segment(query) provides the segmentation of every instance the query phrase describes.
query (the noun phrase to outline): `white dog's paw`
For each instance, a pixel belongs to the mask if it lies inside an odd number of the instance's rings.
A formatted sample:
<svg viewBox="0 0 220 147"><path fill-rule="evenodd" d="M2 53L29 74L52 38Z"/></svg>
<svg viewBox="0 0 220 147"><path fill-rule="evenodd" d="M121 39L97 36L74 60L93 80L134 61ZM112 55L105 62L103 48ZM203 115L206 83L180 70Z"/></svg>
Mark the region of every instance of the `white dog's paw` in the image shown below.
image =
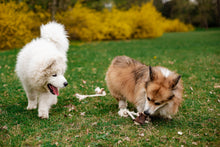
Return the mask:
<svg viewBox="0 0 220 147"><path fill-rule="evenodd" d="M125 109L120 109L118 113L120 115L118 116L124 117L128 117L128 113L126 112L129 110Z"/></svg>
<svg viewBox="0 0 220 147"><path fill-rule="evenodd" d="M37 107L37 105L30 104L27 106L27 110L30 110L38 108Z"/></svg>
<svg viewBox="0 0 220 147"><path fill-rule="evenodd" d="M38 118L39 117L43 119L48 119L49 118L49 114L48 111L43 110L39 110L38 114Z"/></svg>
<svg viewBox="0 0 220 147"><path fill-rule="evenodd" d="M57 103L57 97L55 97L52 102L51 104L54 105L58 104Z"/></svg>

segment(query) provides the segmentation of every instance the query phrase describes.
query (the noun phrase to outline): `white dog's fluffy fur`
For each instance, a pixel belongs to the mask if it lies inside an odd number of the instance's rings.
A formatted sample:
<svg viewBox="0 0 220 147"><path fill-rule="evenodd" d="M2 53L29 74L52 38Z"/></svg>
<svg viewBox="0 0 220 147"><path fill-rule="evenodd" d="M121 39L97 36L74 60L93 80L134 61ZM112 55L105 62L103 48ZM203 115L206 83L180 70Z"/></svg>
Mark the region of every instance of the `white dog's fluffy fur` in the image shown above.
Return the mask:
<svg viewBox="0 0 220 147"><path fill-rule="evenodd" d="M49 110L52 105L57 103L57 95L59 95L59 88L62 88L68 85L67 81L64 76L65 71L67 67L66 63L67 61L66 53L68 52L69 42L67 38L67 34L64 28L64 26L55 22L51 22L40 27L41 34L40 38L37 38L33 40L25 46L21 50L17 57L16 70L15 70L23 86L27 96L28 100L28 104L27 109L29 110L37 108L38 104L38 116L42 118L49 118Z"/></svg>

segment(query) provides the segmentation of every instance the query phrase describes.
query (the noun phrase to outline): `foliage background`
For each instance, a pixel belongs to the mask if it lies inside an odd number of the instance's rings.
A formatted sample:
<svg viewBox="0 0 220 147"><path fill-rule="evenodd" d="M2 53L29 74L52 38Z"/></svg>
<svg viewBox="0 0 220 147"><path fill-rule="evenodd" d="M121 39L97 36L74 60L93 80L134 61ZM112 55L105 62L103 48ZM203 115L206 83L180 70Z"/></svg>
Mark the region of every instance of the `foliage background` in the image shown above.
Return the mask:
<svg viewBox="0 0 220 147"><path fill-rule="evenodd" d="M209 27L219 27L220 25L220 1L218 0L153 0L153 3L154 5L157 9L164 17L172 19L176 19L177 18L181 20L181 22L193 24L193 26L200 27L208 28ZM67 10L69 6L73 7L76 3L80 1L84 6L100 11L104 8L106 3L112 3L112 5L118 9L123 10L127 10L134 6L140 6L144 3L146 3L152 0L36 0L13 0L16 1L23 1L27 3L30 8L34 10L35 5L39 5L44 9L50 12L55 8L55 11L63 11ZM52 6L54 5L55 7Z"/></svg>
<svg viewBox="0 0 220 147"><path fill-rule="evenodd" d="M19 48L33 39L39 36L39 28L41 24L48 22L51 18L55 18L55 20L65 25L71 39L76 40L90 41L97 40L117 40L121 39L144 38L153 38L157 37L162 36L164 32L184 32L188 31L193 30L192 25L188 25L181 22L177 19L173 20L167 19L161 15L154 6L152 1L139 6L135 5L125 10L121 10L115 7L110 10L104 9L98 11L98 10L90 8L83 3L84 1L80 2L76 2L73 7L71 4L68 8L58 9L55 16L51 15L56 13L50 13L50 8L45 7L45 3L40 3L38 5L32 1L18 2L12 1L0 3L0 43L1 41L0 48L1 50L15 48ZM51 6L51 10L54 10L54 7ZM48 5L52 5L49 2Z"/></svg>
<svg viewBox="0 0 220 147"><path fill-rule="evenodd" d="M35 12L29 9L28 5L25 3L21 2L21 3L10 2L8 3L1 3L0 6L0 50L3 49L18 48L22 46L26 43L32 40L34 37L39 36L39 26L43 23L49 21L50 15L50 13L46 12L39 6L35 6Z"/></svg>

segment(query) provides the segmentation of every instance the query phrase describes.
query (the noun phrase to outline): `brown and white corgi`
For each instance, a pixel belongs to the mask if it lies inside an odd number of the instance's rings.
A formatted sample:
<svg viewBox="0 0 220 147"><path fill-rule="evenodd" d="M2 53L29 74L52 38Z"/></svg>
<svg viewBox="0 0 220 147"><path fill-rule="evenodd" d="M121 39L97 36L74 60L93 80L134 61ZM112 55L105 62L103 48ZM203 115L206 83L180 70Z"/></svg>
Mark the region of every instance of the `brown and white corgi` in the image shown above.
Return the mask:
<svg viewBox="0 0 220 147"><path fill-rule="evenodd" d="M183 89L182 81L181 76L174 72L164 67L157 66L155 67L147 66L129 57L125 56L116 56L113 60L106 74L106 82L109 90L112 96L116 98L119 103L119 110L118 114L125 117L127 116L126 111L127 105L127 101L135 105L139 113L143 112L147 115L154 116L159 116L171 119L171 116L177 113L179 107L182 101Z"/></svg>

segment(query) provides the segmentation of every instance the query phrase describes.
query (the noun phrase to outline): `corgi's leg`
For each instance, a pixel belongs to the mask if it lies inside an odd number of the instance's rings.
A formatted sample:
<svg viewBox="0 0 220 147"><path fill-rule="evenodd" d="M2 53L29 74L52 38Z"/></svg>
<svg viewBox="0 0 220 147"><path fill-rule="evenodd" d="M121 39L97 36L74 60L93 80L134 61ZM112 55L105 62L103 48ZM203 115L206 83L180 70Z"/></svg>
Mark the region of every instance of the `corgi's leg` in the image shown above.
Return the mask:
<svg viewBox="0 0 220 147"><path fill-rule="evenodd" d="M126 100L119 100L119 109L120 109L118 113L121 117L128 117L127 111L129 111L125 108L127 108L127 104Z"/></svg>

